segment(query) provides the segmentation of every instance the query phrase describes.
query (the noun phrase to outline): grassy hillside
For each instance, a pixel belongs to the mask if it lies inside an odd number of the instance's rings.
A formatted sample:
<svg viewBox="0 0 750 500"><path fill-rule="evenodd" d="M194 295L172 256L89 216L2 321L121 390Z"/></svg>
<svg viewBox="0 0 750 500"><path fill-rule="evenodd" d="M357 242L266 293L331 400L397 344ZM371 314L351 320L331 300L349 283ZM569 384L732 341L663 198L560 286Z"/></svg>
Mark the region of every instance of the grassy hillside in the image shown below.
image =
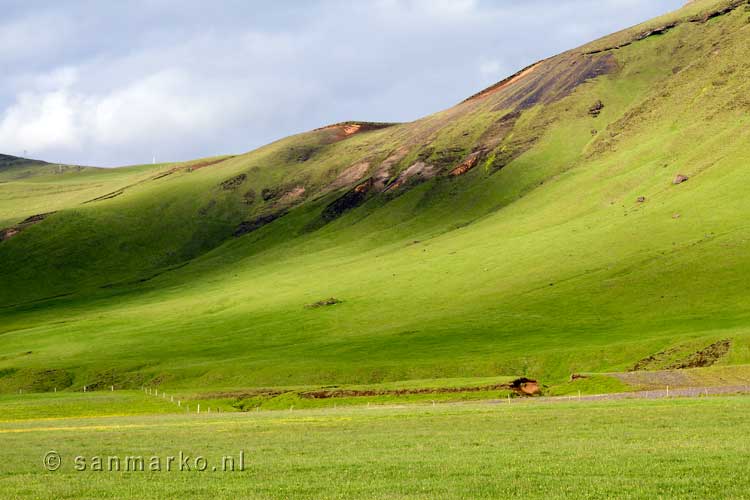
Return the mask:
<svg viewBox="0 0 750 500"><path fill-rule="evenodd" d="M541 62L445 111L408 124L344 123L288 138L246 154L184 163L109 169L91 169L17 161L0 171L0 386L3 391L114 385L211 388L338 383L362 384L414 379L527 375L555 383L575 372L627 371L645 358L665 352L687 359L721 340L731 347L710 361L727 365L750 363L750 265L747 185L750 159L750 12L744 1L699 0L677 12ZM332 297L337 304L314 306ZM675 185L678 174L689 180Z"/></svg>

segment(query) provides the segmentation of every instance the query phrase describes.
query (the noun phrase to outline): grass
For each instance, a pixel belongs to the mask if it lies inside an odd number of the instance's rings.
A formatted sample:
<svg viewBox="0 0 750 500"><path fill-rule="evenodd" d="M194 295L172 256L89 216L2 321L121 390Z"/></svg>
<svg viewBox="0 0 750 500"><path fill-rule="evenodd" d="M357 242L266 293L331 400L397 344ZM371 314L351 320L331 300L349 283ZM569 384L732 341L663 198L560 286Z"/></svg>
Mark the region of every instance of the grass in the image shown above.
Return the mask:
<svg viewBox="0 0 750 500"><path fill-rule="evenodd" d="M5 422L25 420L32 418L36 420L56 420L70 418L93 418L145 414L171 413L175 412L175 407L167 402L154 397L149 397L139 391L119 391L115 392L61 393L43 393L0 396L0 421Z"/></svg>
<svg viewBox="0 0 750 500"><path fill-rule="evenodd" d="M613 52L618 70L583 83L571 91L524 109L506 136L483 138L488 129L516 107L514 87L419 120L334 141L330 130L298 135L200 169L188 168L197 162L109 170L89 169L56 174L48 169L0 172L0 220L14 225L36 212L59 211L0 245L0 392L78 390L84 386L134 388L153 383L171 391L377 383L424 379L529 376L551 386L563 383L573 373L619 372L666 348L732 340L732 348L720 365L750 364L750 299L746 285L750 267L747 184L748 141L747 15L739 9L705 23L686 23ZM320 212L346 190L326 190L343 170L369 160L372 172L393 157L392 178L421 156L432 162L455 153L457 162L480 144L511 162L496 172L481 165L457 179L441 176L405 190L377 195L333 221L322 220ZM246 236L232 237L240 222L288 209L288 214ZM304 186L302 199L263 198L264 189L287 193ZM569 69L576 50L544 64ZM332 307L305 308L331 296L342 301ZM598 99L606 104L598 119L587 112ZM709 5L705 0L676 15L690 16ZM551 73L553 95L569 83ZM237 189L223 189L222 184L244 174ZM670 184L677 172L691 177L679 187ZM120 195L100 202L83 202L120 190Z"/></svg>
<svg viewBox="0 0 750 500"><path fill-rule="evenodd" d="M750 481L740 473L750 449L741 436L750 432L746 415L750 407L749 396L713 398L497 405L476 404L262 412L246 414L120 416L103 418L35 419L31 408L27 420L0 422L0 487L5 497L60 498L152 498L209 496L223 498L519 498L746 498ZM163 472L96 472L89 469L95 456L137 456L161 458ZM202 455L210 463L207 472L166 470L166 456L179 456L180 451L190 456ZM245 471L211 472L224 456L238 457L241 450L247 455ZM41 457L52 448L63 457L60 471L45 472ZM86 457L89 470L79 473L72 468L75 456Z"/></svg>

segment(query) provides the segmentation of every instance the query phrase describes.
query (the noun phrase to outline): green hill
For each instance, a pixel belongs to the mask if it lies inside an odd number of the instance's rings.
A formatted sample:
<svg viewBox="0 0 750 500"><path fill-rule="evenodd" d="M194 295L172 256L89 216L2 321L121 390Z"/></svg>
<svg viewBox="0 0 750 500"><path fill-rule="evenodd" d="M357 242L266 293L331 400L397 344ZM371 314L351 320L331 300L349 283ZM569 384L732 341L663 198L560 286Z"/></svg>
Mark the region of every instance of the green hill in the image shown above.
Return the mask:
<svg viewBox="0 0 750 500"><path fill-rule="evenodd" d="M553 384L576 372L624 371L651 357L690 360L720 341L729 348L691 365L750 363L750 199L746 194L750 173L750 6L744 1L698 0L671 14L538 63L445 111L405 124L347 122L287 138L246 154L181 163L105 169L64 166L0 156L0 387L2 391L151 383L174 387L230 387L338 383L373 383L412 379L527 375Z"/></svg>

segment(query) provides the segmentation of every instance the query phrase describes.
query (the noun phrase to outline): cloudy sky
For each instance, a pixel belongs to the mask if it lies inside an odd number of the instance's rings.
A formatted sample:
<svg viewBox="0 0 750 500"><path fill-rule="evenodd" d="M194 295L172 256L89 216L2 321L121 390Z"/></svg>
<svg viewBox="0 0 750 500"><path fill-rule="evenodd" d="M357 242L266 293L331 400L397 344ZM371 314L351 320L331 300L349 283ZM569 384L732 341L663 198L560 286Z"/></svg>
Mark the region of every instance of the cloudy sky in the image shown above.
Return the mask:
<svg viewBox="0 0 750 500"><path fill-rule="evenodd" d="M117 1L0 0L0 152L66 163L109 166L159 161L176 161L219 154L244 152L287 135L343 120L408 121L447 107L531 63L678 7L686 0L371 0L353 1L143 0Z"/></svg>

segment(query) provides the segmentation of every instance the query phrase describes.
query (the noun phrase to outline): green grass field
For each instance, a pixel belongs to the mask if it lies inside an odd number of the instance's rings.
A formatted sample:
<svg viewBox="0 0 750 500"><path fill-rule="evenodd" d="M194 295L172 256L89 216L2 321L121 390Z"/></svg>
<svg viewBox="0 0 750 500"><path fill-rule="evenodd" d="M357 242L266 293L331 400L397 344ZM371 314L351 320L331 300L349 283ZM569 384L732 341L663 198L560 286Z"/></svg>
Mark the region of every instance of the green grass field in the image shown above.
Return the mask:
<svg viewBox="0 0 750 500"><path fill-rule="evenodd" d="M746 415L750 408L750 396L687 399L589 402L440 405L259 412L244 414L200 414L130 415L92 418L87 413L102 404L99 397L89 395L90 403L66 401L71 395L58 395L47 399L78 407L80 415L53 419L39 418L37 402L14 403L27 409L26 419L0 417L0 489L4 498L175 498L180 497L263 498L746 498L750 483L743 471L750 447L742 437L750 432ZM59 471L46 472L42 457L51 449L59 453L62 461ZM191 470L180 471L176 461L167 472L167 457L181 453L190 457ZM124 471L127 457L144 457L146 471ZM148 403L142 396L115 393L121 405ZM121 472L107 472L108 456L122 459ZM220 465L224 456L234 457L236 470L223 472ZM195 471L195 456L205 457L207 471ZM148 471L152 456L159 457L162 472ZM77 455L84 458L87 470L75 471ZM97 472L94 457L102 457L105 471ZM238 471L240 450L245 454L245 471Z"/></svg>

